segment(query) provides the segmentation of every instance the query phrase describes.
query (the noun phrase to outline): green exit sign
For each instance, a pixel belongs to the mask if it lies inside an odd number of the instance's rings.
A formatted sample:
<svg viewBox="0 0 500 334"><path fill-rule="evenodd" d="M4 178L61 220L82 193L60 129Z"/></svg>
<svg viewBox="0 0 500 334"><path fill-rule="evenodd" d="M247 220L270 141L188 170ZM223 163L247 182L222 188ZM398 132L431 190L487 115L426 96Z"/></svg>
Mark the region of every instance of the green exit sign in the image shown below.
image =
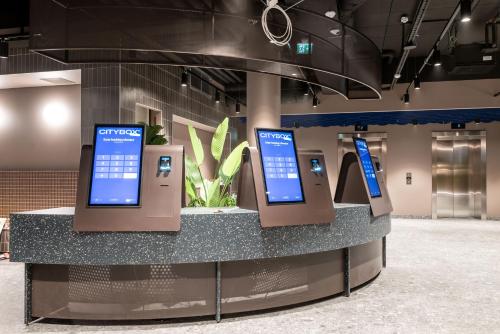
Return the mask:
<svg viewBox="0 0 500 334"><path fill-rule="evenodd" d="M297 43L296 46L296 53L300 55L307 55L312 54L313 46L313 44L311 43Z"/></svg>

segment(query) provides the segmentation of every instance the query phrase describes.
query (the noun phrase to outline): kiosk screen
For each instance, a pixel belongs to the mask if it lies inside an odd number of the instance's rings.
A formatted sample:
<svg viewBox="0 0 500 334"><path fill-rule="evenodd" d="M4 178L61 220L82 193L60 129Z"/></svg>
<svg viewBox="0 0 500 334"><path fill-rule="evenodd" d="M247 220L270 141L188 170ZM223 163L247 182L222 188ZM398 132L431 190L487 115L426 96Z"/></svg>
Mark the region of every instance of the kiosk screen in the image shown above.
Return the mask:
<svg viewBox="0 0 500 334"><path fill-rule="evenodd" d="M366 140L359 138L353 138L357 153L360 159L362 165L364 176L369 189L370 195L372 198L377 197L381 197L381 193L379 185L376 176L376 171L374 167Z"/></svg>
<svg viewBox="0 0 500 334"><path fill-rule="evenodd" d="M88 206L138 206L140 202L140 190L143 147L144 127L136 125L95 125L94 137L93 156L91 179L88 202Z"/></svg>
<svg viewBox="0 0 500 334"><path fill-rule="evenodd" d="M267 204L305 203L294 138L293 131L262 129L256 129L260 155L265 183Z"/></svg>

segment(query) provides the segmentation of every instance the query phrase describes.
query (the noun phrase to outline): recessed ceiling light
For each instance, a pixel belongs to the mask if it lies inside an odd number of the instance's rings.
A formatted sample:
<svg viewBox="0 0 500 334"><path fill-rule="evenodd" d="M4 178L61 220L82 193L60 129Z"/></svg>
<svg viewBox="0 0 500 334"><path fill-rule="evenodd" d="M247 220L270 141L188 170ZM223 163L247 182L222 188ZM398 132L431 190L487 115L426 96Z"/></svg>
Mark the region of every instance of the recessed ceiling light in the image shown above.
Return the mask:
<svg viewBox="0 0 500 334"><path fill-rule="evenodd" d="M336 29L331 29L329 32L333 35L339 35L340 31L340 29L338 29L334 28Z"/></svg>
<svg viewBox="0 0 500 334"><path fill-rule="evenodd" d="M292 73L292 76L297 76L297 73Z"/></svg>
<svg viewBox="0 0 500 334"><path fill-rule="evenodd" d="M397 73L395 73L394 76L394 78L399 79L401 76L401 74Z"/></svg>
<svg viewBox="0 0 500 334"><path fill-rule="evenodd" d="M326 11L325 14L325 16L332 19L336 16L336 12L334 11Z"/></svg>

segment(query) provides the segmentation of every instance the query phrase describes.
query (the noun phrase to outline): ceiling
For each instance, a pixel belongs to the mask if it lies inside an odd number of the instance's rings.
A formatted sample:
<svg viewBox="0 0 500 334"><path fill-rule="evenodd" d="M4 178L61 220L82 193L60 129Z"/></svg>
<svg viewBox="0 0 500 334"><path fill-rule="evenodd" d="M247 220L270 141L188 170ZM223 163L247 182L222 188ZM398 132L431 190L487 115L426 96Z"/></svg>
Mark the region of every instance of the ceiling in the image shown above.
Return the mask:
<svg viewBox="0 0 500 334"><path fill-rule="evenodd" d="M14 74L0 75L0 89L24 88L33 87L45 87L65 85L73 85L81 83L81 70L68 70L66 71L58 71L42 72L28 73Z"/></svg>
<svg viewBox="0 0 500 334"><path fill-rule="evenodd" d="M388 55L393 64L386 64L385 70L389 73L384 77L390 79L394 73L394 63L398 63L398 58L401 54L403 36L407 37L418 6L421 0L303 0L278 0L283 7L295 5L298 13L302 10L313 12L323 15L328 11L336 12L335 18L354 27L373 41L383 55ZM424 57L429 53L460 0L431 0L416 38L416 48L410 52L409 58L418 60L409 61L407 66L418 66L418 62L422 63ZM496 17L500 10L500 0L479 0L473 10L472 21L463 25L457 21L455 28L458 44L480 43L484 42L484 30L485 22ZM29 29L29 0L1 0L0 5L0 37L7 36L24 35ZM240 94L245 88L245 73L224 70L204 69L206 73L215 81L224 86L226 90ZM287 79L283 84L284 93L298 96L303 94L305 87L301 84L290 84ZM181 3L185 8L204 6L210 9L210 0L186 0ZM447 35L438 46L444 55L450 53ZM262 0L255 0L255 13L260 13L262 5ZM401 15L407 15L409 20L404 29L400 21ZM237 11L237 7L231 10Z"/></svg>

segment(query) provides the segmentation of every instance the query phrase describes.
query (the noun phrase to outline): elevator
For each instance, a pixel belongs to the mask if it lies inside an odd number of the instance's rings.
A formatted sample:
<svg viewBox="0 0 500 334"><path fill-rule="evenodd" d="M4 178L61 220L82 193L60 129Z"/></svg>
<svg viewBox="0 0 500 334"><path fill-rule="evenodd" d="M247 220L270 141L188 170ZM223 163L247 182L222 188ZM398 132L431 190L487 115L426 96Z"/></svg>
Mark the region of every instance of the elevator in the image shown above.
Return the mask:
<svg viewBox="0 0 500 334"><path fill-rule="evenodd" d="M367 141L368 145L371 155L376 157L375 162L379 164L376 168L379 171L383 173L384 181L386 181L386 174L383 170L387 165L386 157L387 149L387 133L366 133L350 133L338 134L338 161L339 171L341 165L344 154L348 152L356 152L352 138L354 136L358 137L363 138Z"/></svg>
<svg viewBox="0 0 500 334"><path fill-rule="evenodd" d="M432 132L432 219L443 218L467 218L486 219L486 131L456 131L452 132Z"/></svg>

